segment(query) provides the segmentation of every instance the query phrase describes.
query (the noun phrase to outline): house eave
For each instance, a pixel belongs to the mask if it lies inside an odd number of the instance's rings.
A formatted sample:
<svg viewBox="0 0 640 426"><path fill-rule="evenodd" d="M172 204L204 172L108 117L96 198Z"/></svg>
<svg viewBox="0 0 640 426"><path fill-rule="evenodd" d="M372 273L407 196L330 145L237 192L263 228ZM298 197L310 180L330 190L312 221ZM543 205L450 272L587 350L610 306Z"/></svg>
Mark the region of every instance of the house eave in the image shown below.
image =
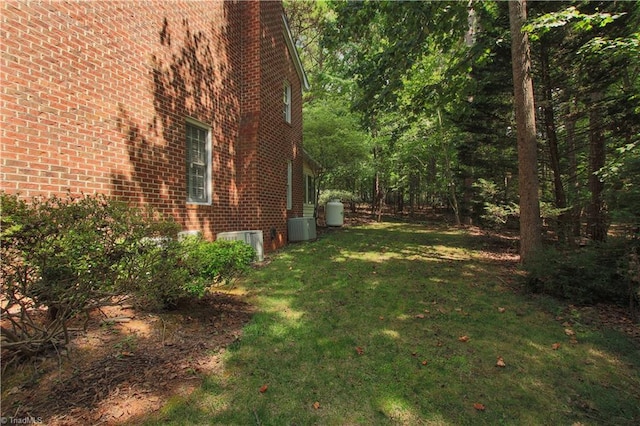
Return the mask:
<svg viewBox="0 0 640 426"><path fill-rule="evenodd" d="M302 84L303 90L309 90L310 86L306 73L302 65L302 63L295 46L293 40L289 25L286 16L282 13L282 18L284 29L284 35L285 41L291 57L292 57L295 68L298 75Z"/></svg>
<svg viewBox="0 0 640 426"><path fill-rule="evenodd" d="M315 173L322 169L323 168L321 164L311 157L311 156L303 147L303 157L306 162L310 165L314 172Z"/></svg>

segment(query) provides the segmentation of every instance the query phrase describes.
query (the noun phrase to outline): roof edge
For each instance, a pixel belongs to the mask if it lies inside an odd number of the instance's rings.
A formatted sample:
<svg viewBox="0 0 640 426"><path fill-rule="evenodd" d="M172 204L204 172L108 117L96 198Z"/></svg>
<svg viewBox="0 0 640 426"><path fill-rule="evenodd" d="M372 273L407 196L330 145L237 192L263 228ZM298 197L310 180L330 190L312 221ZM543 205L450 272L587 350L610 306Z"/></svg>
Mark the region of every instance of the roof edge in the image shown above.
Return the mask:
<svg viewBox="0 0 640 426"><path fill-rule="evenodd" d="M303 148L302 150L303 152L303 158L311 165L314 170L315 173L319 170L323 169L322 165L316 160Z"/></svg>
<svg viewBox="0 0 640 426"><path fill-rule="evenodd" d="M290 54L293 59L294 65L300 79L302 83L304 90L310 90L310 85L307 76L296 48L294 44L292 36L288 22L286 17L284 13L282 15L282 19L285 31L284 32L284 36L286 44L289 50Z"/></svg>

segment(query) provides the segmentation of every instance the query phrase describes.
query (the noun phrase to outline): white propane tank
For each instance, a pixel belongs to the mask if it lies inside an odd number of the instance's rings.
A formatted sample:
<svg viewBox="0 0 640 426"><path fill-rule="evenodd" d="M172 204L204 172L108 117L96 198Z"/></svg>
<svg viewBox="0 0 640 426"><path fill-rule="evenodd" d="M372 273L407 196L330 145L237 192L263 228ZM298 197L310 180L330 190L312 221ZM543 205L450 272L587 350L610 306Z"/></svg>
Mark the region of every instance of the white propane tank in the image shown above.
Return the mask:
<svg viewBox="0 0 640 426"><path fill-rule="evenodd" d="M327 203L326 208L326 226L342 226L344 222L344 205L338 199L334 199Z"/></svg>

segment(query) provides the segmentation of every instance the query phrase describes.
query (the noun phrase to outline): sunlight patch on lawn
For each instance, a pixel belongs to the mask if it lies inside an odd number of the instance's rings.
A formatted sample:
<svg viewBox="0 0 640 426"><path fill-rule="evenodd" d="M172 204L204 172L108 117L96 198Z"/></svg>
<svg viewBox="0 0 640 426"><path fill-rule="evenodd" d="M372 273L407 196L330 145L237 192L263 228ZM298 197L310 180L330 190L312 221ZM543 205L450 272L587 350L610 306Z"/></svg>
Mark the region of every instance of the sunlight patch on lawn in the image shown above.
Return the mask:
<svg viewBox="0 0 640 426"><path fill-rule="evenodd" d="M532 347L541 352L545 352L549 350L551 349L544 346L532 341L528 341L528 345Z"/></svg>
<svg viewBox="0 0 640 426"><path fill-rule="evenodd" d="M382 253L374 251L351 251L343 250L339 255L332 259L335 262L344 262L356 260L370 262L382 263L395 257L389 252Z"/></svg>
<svg viewBox="0 0 640 426"><path fill-rule="evenodd" d="M195 399L196 403L196 407L205 413L212 414L220 413L230 408L230 402L227 394L220 394L216 393L202 392L199 398Z"/></svg>
<svg viewBox="0 0 640 426"><path fill-rule="evenodd" d="M400 335L397 331L389 329L383 329L379 333L375 333L388 337L389 337L395 340L400 339Z"/></svg>
<svg viewBox="0 0 640 426"><path fill-rule="evenodd" d="M437 258L443 260L471 260L472 258L470 254L467 250L462 249L443 245L435 245L430 247L437 253Z"/></svg>
<svg viewBox="0 0 640 426"><path fill-rule="evenodd" d="M283 319L286 326L292 328L296 328L300 326L300 319L304 316L304 312L291 308L292 299L288 298L275 298L261 298L261 305L265 312L274 314Z"/></svg>
<svg viewBox="0 0 640 426"><path fill-rule="evenodd" d="M395 424L406 425L428 424L431 425L446 425L447 423L442 420L439 421L427 422L423 419L411 408L410 404L403 400L398 398L388 397L380 402L380 411Z"/></svg>
<svg viewBox="0 0 640 426"><path fill-rule="evenodd" d="M607 362L608 363L615 366L622 366L622 364L618 358L607 353L593 348L589 348L588 352L591 356L596 357Z"/></svg>

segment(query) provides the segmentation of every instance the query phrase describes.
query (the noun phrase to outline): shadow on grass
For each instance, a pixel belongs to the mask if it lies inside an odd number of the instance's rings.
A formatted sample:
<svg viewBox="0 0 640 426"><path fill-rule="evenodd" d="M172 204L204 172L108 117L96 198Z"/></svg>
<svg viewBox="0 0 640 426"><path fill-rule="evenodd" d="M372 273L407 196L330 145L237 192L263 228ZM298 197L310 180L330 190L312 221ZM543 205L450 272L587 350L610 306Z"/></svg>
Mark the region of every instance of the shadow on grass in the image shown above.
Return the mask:
<svg viewBox="0 0 640 426"><path fill-rule="evenodd" d="M571 424L577 422L604 424L636 424L640 419L639 349L620 335L602 333L583 326L567 328L541 309L538 303L503 286L514 265L500 265L479 255L487 240L456 230L398 223L387 223L341 230L312 243L293 245L278 255L271 264L252 273L245 283L260 311L244 331L244 337L227 352L225 376L208 377L203 387L187 398L179 398L167 405L151 424L535 424ZM496 366L499 357L506 366Z"/></svg>

